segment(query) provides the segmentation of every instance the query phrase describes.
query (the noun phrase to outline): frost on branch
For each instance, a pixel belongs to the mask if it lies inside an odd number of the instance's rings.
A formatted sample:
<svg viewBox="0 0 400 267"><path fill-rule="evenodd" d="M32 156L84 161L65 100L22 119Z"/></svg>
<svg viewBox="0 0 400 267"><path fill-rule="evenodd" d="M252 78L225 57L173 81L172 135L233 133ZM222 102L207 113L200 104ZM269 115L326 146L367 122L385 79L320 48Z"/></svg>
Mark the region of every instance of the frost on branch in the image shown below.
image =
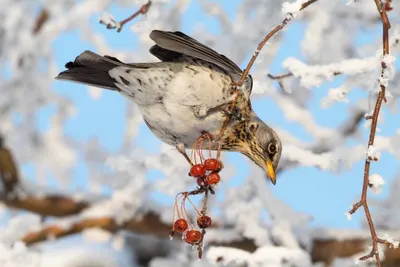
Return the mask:
<svg viewBox="0 0 400 267"><path fill-rule="evenodd" d="M394 63L396 59L394 56L390 55L385 55L382 57L382 61L381 64L383 69L382 74L379 79L380 84L383 86L388 87L390 79L391 80L392 80L395 74L395 72Z"/></svg>
<svg viewBox="0 0 400 267"><path fill-rule="evenodd" d="M114 19L113 15L106 12L105 11L99 19L99 22L102 24L106 25L107 29L112 29L117 28L117 30L118 32L121 28L121 24Z"/></svg>
<svg viewBox="0 0 400 267"><path fill-rule="evenodd" d="M367 160L372 161L378 161L380 157L381 153L380 152L375 146L372 145L368 147L367 156Z"/></svg>
<svg viewBox="0 0 400 267"><path fill-rule="evenodd" d="M369 176L369 185L371 189L372 192L376 194L380 194L382 190L383 185L385 184L385 180L378 174L373 174Z"/></svg>
<svg viewBox="0 0 400 267"><path fill-rule="evenodd" d="M394 239L393 237L386 233L381 237L380 237L381 239L386 240L394 246L391 248L398 249L399 247L399 243L398 239Z"/></svg>
<svg viewBox="0 0 400 267"><path fill-rule="evenodd" d="M301 5L308 1L300 0L296 0L296 1L292 3L286 2L285 1L282 5L282 13L283 13L288 16L287 19L296 18L299 13L302 6Z"/></svg>
<svg viewBox="0 0 400 267"><path fill-rule="evenodd" d="M296 77L300 77L301 85L309 88L319 86L325 81L331 81L335 76L339 75L347 75L352 76L372 71L376 69L378 65L378 58L354 59L348 59L338 63L334 63L323 65L308 65L295 58L289 57L281 64Z"/></svg>

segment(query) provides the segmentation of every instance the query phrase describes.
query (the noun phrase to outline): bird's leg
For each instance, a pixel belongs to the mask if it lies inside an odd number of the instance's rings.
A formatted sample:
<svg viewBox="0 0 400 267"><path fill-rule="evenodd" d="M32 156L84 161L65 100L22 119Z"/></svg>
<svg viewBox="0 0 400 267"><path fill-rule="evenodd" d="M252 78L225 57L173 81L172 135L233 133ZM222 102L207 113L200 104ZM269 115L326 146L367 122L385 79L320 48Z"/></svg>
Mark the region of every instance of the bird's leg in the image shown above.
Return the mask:
<svg viewBox="0 0 400 267"><path fill-rule="evenodd" d="M184 156L184 157L188 162L192 167L193 165L193 164L189 156L187 155L184 144L182 143L178 143L176 146L177 151Z"/></svg>

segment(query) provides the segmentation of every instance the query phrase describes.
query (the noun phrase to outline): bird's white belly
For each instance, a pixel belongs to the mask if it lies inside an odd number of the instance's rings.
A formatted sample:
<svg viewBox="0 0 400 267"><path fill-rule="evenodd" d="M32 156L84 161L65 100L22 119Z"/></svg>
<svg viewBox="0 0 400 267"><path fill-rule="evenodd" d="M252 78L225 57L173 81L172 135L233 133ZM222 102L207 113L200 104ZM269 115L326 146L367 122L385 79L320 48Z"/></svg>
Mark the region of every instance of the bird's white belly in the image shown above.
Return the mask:
<svg viewBox="0 0 400 267"><path fill-rule="evenodd" d="M176 103L176 105L167 105L168 108L164 107L166 103L153 105L144 107L140 107L143 116L152 132L160 139L164 142L173 145L175 145L180 142L184 143L186 146L190 147L195 143L197 138L201 136L204 131L214 136L218 134L224 118L220 112L215 113L203 118L199 118L194 115L192 108L180 105Z"/></svg>
<svg viewBox="0 0 400 267"><path fill-rule="evenodd" d="M226 75L209 68L202 66L190 65L184 65L182 70L176 73L164 89L162 97L159 98L156 103L148 104L136 101L139 105L144 118L152 131L163 141L174 146L178 143L183 143L187 146L192 146L195 142L205 131L213 136L217 136L225 118L221 111L216 111L220 106L231 102L231 95L227 94L226 88L230 88L231 79Z"/></svg>

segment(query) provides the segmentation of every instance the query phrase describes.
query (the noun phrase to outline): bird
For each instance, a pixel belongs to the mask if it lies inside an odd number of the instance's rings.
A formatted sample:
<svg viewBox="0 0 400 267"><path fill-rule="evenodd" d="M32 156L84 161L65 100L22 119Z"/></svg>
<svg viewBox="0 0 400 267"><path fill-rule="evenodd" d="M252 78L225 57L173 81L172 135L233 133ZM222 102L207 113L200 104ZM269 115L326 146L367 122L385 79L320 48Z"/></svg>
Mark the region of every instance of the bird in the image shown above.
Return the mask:
<svg viewBox="0 0 400 267"><path fill-rule="evenodd" d="M155 43L148 51L160 61L158 62L134 63L124 63L115 57L106 55L102 56L88 50L84 51L73 60L65 64L66 69L58 74L55 79L79 83L115 91L127 97L137 105L147 126L162 142L173 146L190 161L185 149L192 148L200 136L206 134L214 139L208 145L212 150L219 150L239 152L246 156L265 171L272 183L276 185L276 170L282 153L282 143L276 132L263 121L259 117L252 108L250 97L252 91L253 79L250 74L246 76L241 86L232 86L235 82L239 81L243 73L239 66L227 57L180 31L166 31L155 29L148 35ZM226 130L221 132L223 125Z"/></svg>
<svg viewBox="0 0 400 267"><path fill-rule="evenodd" d="M2 136L0 136L0 180L2 181L5 195L7 196L11 196L19 182L19 175L17 167L11 151L5 147L4 142L4 140Z"/></svg>

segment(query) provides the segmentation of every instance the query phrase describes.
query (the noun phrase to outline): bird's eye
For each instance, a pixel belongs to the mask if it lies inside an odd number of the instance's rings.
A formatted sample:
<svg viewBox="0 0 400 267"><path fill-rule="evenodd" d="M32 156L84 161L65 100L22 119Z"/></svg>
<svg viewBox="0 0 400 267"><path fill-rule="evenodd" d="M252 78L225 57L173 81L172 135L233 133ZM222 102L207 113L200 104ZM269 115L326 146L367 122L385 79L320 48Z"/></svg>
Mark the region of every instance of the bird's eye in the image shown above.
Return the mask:
<svg viewBox="0 0 400 267"><path fill-rule="evenodd" d="M268 149L268 153L271 154L275 154L277 150L277 147L275 143L270 143L267 148Z"/></svg>

